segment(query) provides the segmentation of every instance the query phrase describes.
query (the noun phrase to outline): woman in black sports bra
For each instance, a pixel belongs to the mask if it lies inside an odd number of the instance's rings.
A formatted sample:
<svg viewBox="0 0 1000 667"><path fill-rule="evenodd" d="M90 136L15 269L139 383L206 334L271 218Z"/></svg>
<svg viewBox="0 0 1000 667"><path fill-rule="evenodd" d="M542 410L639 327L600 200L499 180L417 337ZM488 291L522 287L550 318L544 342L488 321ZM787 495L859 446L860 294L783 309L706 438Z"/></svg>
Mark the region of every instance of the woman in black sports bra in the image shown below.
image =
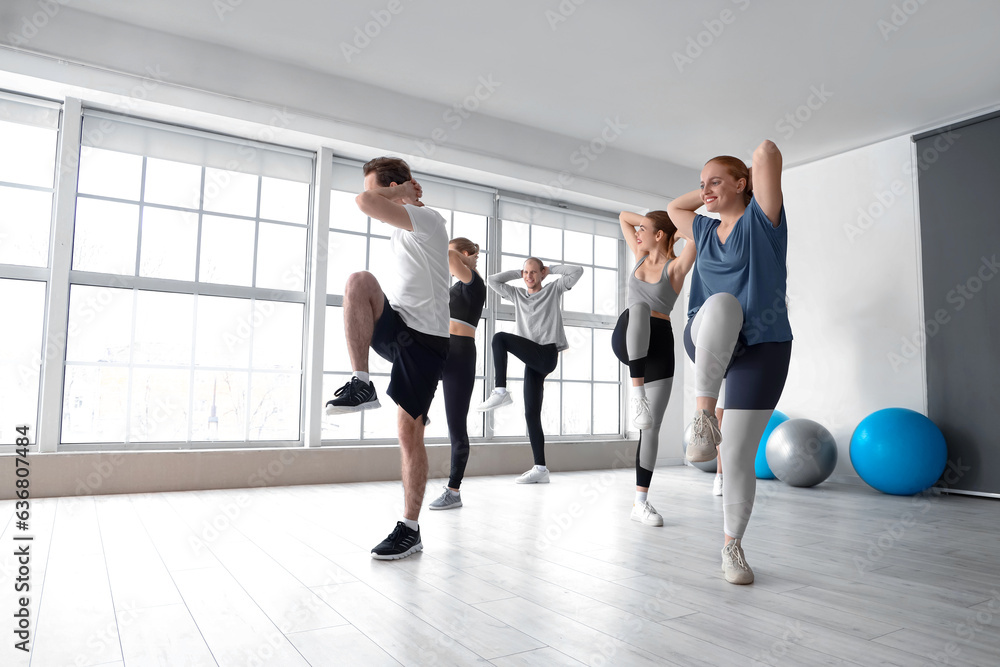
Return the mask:
<svg viewBox="0 0 1000 667"><path fill-rule="evenodd" d="M451 442L451 468L449 481L440 497L430 503L429 508L433 510L454 509L462 506L460 488L469 456L470 448L467 426L468 413L475 382L476 354L475 334L485 303L487 289L484 281L476 269L480 245L460 236L449 242L449 269L456 281L450 290L450 348L442 379L446 414Z"/></svg>

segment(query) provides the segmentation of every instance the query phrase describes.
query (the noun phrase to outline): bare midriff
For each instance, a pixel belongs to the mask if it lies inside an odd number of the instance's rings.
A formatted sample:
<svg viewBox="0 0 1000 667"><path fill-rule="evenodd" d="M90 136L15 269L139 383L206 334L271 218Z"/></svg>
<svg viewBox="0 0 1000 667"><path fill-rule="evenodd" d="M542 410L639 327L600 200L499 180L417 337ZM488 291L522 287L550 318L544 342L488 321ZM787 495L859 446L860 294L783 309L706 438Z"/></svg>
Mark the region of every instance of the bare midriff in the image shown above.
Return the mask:
<svg viewBox="0 0 1000 667"><path fill-rule="evenodd" d="M453 335L469 337L475 338L476 329L465 324L453 321L449 321L449 333Z"/></svg>
<svg viewBox="0 0 1000 667"><path fill-rule="evenodd" d="M669 315L664 314L656 311L651 311L651 313L650 313L652 317L669 321L670 319Z"/></svg>

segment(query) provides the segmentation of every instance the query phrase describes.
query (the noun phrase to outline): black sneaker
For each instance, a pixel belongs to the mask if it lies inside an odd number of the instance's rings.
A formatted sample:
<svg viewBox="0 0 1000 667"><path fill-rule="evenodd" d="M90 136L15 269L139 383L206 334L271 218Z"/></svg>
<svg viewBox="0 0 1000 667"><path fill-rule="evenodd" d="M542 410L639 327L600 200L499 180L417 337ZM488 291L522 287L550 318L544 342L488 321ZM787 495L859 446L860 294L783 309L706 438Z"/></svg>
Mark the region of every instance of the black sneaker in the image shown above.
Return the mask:
<svg viewBox="0 0 1000 667"><path fill-rule="evenodd" d="M408 528L402 521L398 521L394 529L387 538L372 549L371 553L373 558L381 560L393 560L405 558L422 550L422 545L419 528L415 531Z"/></svg>
<svg viewBox="0 0 1000 667"><path fill-rule="evenodd" d="M375 388L372 382L364 382L353 376L350 381L336 391L335 398L326 403L326 414L331 415L354 412L380 407Z"/></svg>

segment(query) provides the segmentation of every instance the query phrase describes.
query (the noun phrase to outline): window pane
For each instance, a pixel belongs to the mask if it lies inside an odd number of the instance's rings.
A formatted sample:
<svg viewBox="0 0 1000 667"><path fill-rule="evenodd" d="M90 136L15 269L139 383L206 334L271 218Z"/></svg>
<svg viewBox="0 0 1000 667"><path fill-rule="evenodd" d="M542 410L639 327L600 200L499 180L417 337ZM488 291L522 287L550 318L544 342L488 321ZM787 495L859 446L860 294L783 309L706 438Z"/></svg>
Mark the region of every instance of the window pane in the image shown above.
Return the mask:
<svg viewBox="0 0 1000 667"><path fill-rule="evenodd" d="M304 290L305 258L307 231L305 227L294 227L261 222L258 240L256 286L264 288L300 291Z"/></svg>
<svg viewBox="0 0 1000 667"><path fill-rule="evenodd" d="M68 443L107 442L124 442L125 438L128 385L128 369L124 367L101 367L66 365L61 442Z"/></svg>
<svg viewBox="0 0 1000 667"><path fill-rule="evenodd" d="M382 408L364 411L363 426L365 439L382 438L397 439L397 428L396 424L397 412L396 406L386 392L390 377L383 375L372 375L371 380L375 386ZM373 359L378 355L372 355Z"/></svg>
<svg viewBox="0 0 1000 667"><path fill-rule="evenodd" d="M514 270L521 271L526 258L522 257L505 254L501 256L501 272ZM523 287L523 283L517 284L521 281L511 281L518 286Z"/></svg>
<svg viewBox="0 0 1000 667"><path fill-rule="evenodd" d="M620 430L619 404L621 399L619 385L613 384L594 384L593 389L593 399L595 408L594 419L594 434L618 434Z"/></svg>
<svg viewBox="0 0 1000 667"><path fill-rule="evenodd" d="M306 224L308 220L309 198L309 184L268 177L261 177L261 201L260 218L302 224Z"/></svg>
<svg viewBox="0 0 1000 667"><path fill-rule="evenodd" d="M450 435L447 423L442 385L439 382L435 391L432 403L428 411L428 416L432 422L425 427L425 438L446 438Z"/></svg>
<svg viewBox="0 0 1000 667"><path fill-rule="evenodd" d="M197 366L230 367L244 369L249 368L250 343L254 319L251 310L251 300L198 295L197 300L197 319L195 351L195 362Z"/></svg>
<svg viewBox="0 0 1000 667"><path fill-rule="evenodd" d="M374 274L381 284L386 284L391 281L392 277L395 273L395 263L391 251L391 245L388 239L371 238L370 245L368 270Z"/></svg>
<svg viewBox="0 0 1000 667"><path fill-rule="evenodd" d="M266 301L257 300L254 305L253 324L252 369L300 369L302 361L303 304Z"/></svg>
<svg viewBox="0 0 1000 667"><path fill-rule="evenodd" d="M566 261L570 263L589 264L593 264L593 235L589 234L571 231L565 231L565 255Z"/></svg>
<svg viewBox="0 0 1000 667"><path fill-rule="evenodd" d="M559 264L562 259L562 230L538 225L533 225L531 231L531 255L538 257L544 260L554 260Z"/></svg>
<svg viewBox="0 0 1000 667"><path fill-rule="evenodd" d="M194 394L192 428L192 439L196 441L239 441L245 439L249 373L236 371L195 371L194 380Z"/></svg>
<svg viewBox="0 0 1000 667"><path fill-rule="evenodd" d="M144 207L141 229L140 275L151 277L190 281L195 280L198 217L196 213L151 207Z"/></svg>
<svg viewBox="0 0 1000 667"><path fill-rule="evenodd" d="M78 197L77 204L73 258L73 268L79 270L130 275L135 275L139 206Z"/></svg>
<svg viewBox="0 0 1000 667"><path fill-rule="evenodd" d="M257 214L257 193L259 176L205 167L204 210L222 213L252 217Z"/></svg>
<svg viewBox="0 0 1000 667"><path fill-rule="evenodd" d="M361 436L361 412L347 413L322 418L322 430L321 439L326 440L358 440ZM325 374L323 380L323 391L321 400L323 404L335 397L333 393L351 379L351 374ZM385 409L386 405L380 395L379 399Z"/></svg>
<svg viewBox="0 0 1000 667"><path fill-rule="evenodd" d="M554 380L546 380L544 387L544 393L541 419L542 423L543 433L550 434L560 434L560 413L561 393L562 383ZM558 377L550 374L549 378Z"/></svg>
<svg viewBox="0 0 1000 667"><path fill-rule="evenodd" d="M605 329L593 329L594 357L594 379L613 382L618 382L620 378L620 369L621 363L613 352L611 343L613 330Z"/></svg>
<svg viewBox="0 0 1000 667"><path fill-rule="evenodd" d="M129 425L129 440L133 442L152 442L187 441L187 433L191 370L155 369L138 368L133 370L131 386L131 411Z"/></svg>
<svg viewBox="0 0 1000 667"><path fill-rule="evenodd" d="M74 285L70 289L70 302L67 345L67 361L127 363L130 355L132 331L133 290Z"/></svg>
<svg viewBox="0 0 1000 667"><path fill-rule="evenodd" d="M47 192L0 186L0 263L41 267L47 266L48 260L49 234L51 217L52 194ZM0 163L4 160L0 153Z"/></svg>
<svg viewBox="0 0 1000 667"><path fill-rule="evenodd" d="M368 217L361 212L355 201L357 193L350 193L332 190L330 205L330 228L364 233L368 233Z"/></svg>
<svg viewBox="0 0 1000 667"><path fill-rule="evenodd" d="M529 225L524 223L514 222L506 220L502 222L502 235L501 246L503 251L527 256L531 254L529 250Z"/></svg>
<svg viewBox="0 0 1000 667"><path fill-rule="evenodd" d="M0 181L50 188L53 187L53 181L57 135L58 131L15 123L0 121Z"/></svg>
<svg viewBox="0 0 1000 667"><path fill-rule="evenodd" d="M123 153L85 146L81 151L78 186L78 192L83 193L123 199L139 200L142 177L142 156Z"/></svg>
<svg viewBox="0 0 1000 667"><path fill-rule="evenodd" d="M201 259L199 279L205 282L250 286L252 279L255 225L250 221L205 215L202 222Z"/></svg>
<svg viewBox="0 0 1000 667"><path fill-rule="evenodd" d="M467 238L473 242L479 244L482 250L485 250L487 246L487 218L484 216L468 214L456 211L454 215L452 238L459 237ZM485 267L485 262L481 262L481 266Z"/></svg>
<svg viewBox="0 0 1000 667"><path fill-rule="evenodd" d="M300 374L258 373L251 374L249 437L250 441L271 440L299 440L300 429L299 418L300 412L301 378Z"/></svg>
<svg viewBox="0 0 1000 667"><path fill-rule="evenodd" d="M475 372L477 377L481 377L485 376L485 361L486 355L485 334L485 319L483 319L477 328L475 336L477 353L476 360L476 367Z"/></svg>
<svg viewBox="0 0 1000 667"><path fill-rule="evenodd" d="M153 158L147 158L144 194L143 198L145 202L150 203L197 209L200 203L202 170L201 166Z"/></svg>
<svg viewBox="0 0 1000 667"><path fill-rule="evenodd" d="M614 238L595 235L594 239L595 243L595 264L608 267L617 268L618 264L618 255L619 241Z"/></svg>
<svg viewBox="0 0 1000 667"><path fill-rule="evenodd" d="M526 437L526 426L524 417L523 394L523 381L508 381L507 388L514 400L514 404L508 407L492 411L491 414L494 421L494 434L498 436L511 437Z"/></svg>
<svg viewBox="0 0 1000 667"><path fill-rule="evenodd" d="M351 370L347 348L343 320L343 308L329 305L326 309L325 333L324 366L324 371L346 371ZM330 395L326 400L330 400L334 397ZM333 389L339 388L339 385Z"/></svg>
<svg viewBox="0 0 1000 667"><path fill-rule="evenodd" d="M562 352L562 359L563 379L584 380L591 380L591 332L590 328L574 327L564 327L570 347Z"/></svg>
<svg viewBox="0 0 1000 667"><path fill-rule="evenodd" d="M619 286L617 271L599 269L594 269L595 278L594 311L597 314L614 316L619 314L618 298Z"/></svg>
<svg viewBox="0 0 1000 667"><path fill-rule="evenodd" d="M587 383L578 383L562 383L563 410L562 415L562 434L589 434L591 417L591 385Z"/></svg>
<svg viewBox="0 0 1000 667"><path fill-rule="evenodd" d="M44 282L13 280L0 280L0 301L3 305L4 325L0 327L0 404L6 423L0 424L0 442L6 444L13 443L16 435L12 430L16 425L28 425L30 438L34 443L37 426L36 420L38 408L40 361L43 350L43 327L46 287Z"/></svg>
<svg viewBox="0 0 1000 667"><path fill-rule="evenodd" d="M342 295L348 276L353 272L366 270L367 239L363 236L334 232L330 232L328 248L327 289L328 294Z"/></svg>
<svg viewBox="0 0 1000 667"><path fill-rule="evenodd" d="M189 365L192 359L194 299L194 295L144 291L139 291L137 297L135 335L132 362L138 364Z"/></svg>
<svg viewBox="0 0 1000 667"><path fill-rule="evenodd" d="M583 275L577 283L570 291L566 292L563 298L563 307L565 311L588 313L593 312L593 270L589 265L583 268Z"/></svg>

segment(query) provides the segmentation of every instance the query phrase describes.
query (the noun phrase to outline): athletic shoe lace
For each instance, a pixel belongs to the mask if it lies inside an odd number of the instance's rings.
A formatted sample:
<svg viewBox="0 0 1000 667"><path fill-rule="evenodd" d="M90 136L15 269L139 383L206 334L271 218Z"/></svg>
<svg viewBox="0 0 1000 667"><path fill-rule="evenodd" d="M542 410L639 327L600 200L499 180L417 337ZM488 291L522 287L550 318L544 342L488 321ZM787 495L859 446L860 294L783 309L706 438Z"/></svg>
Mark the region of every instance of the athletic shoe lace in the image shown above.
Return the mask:
<svg viewBox="0 0 1000 667"><path fill-rule="evenodd" d="M738 545L728 548L730 558L736 567L743 570L748 570L749 567L744 558L744 555L741 548Z"/></svg>
<svg viewBox="0 0 1000 667"><path fill-rule="evenodd" d="M704 413L699 413L695 418L692 427L692 431L694 436L699 438L705 436L708 424L708 420Z"/></svg>

